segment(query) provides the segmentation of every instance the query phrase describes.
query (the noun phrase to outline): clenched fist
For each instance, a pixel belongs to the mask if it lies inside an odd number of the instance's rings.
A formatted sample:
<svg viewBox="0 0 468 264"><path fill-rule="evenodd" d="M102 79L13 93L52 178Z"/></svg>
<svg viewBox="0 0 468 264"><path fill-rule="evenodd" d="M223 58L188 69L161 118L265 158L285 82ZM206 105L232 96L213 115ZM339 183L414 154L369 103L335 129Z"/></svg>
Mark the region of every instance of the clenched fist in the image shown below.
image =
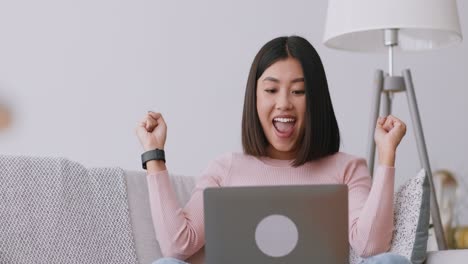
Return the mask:
<svg viewBox="0 0 468 264"><path fill-rule="evenodd" d="M153 150L157 148L160 149L164 149L165 141L166 141L167 127L165 122L161 114L149 111L145 117L141 121L136 128L136 133L139 140L141 144L145 151Z"/></svg>
<svg viewBox="0 0 468 264"><path fill-rule="evenodd" d="M379 117L377 121L374 137L375 142L378 150L380 162L382 164L393 166L395 157L396 149L399 144L406 133L406 124L397 118L391 115L386 116L388 117Z"/></svg>

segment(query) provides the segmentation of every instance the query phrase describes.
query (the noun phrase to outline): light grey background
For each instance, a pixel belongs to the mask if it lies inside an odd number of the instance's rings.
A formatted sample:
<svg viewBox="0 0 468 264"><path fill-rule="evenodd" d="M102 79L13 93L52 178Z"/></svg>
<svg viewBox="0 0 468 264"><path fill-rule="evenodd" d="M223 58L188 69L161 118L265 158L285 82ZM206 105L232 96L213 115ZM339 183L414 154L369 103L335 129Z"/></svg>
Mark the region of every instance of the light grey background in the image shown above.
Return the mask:
<svg viewBox="0 0 468 264"><path fill-rule="evenodd" d="M244 91L249 68L256 53L264 43L278 36L296 34L305 37L315 46L322 58L328 77L331 94L342 135L342 151L365 157L373 76L376 68L387 70L387 54L363 54L328 49L322 43L327 1L290 0L224 1L74 0L0 1L0 101L11 106L15 123L9 130L0 132L0 152L10 154L64 156L90 166L115 166L140 170L140 155L142 151L134 132L137 123L149 109L162 111L169 128L166 149L168 168L174 173L197 176L210 160L227 151L241 151L240 130ZM454 171L459 178L468 178L468 142L466 138L468 106L468 44L465 40L462 44L439 50L414 53L396 53L395 72L400 73L403 68L411 68L433 170L444 168ZM395 95L394 114L408 123L408 131L398 151L397 164L397 184L416 174L420 166L405 95ZM460 23L466 38L468 25L468 2L459 0Z"/></svg>

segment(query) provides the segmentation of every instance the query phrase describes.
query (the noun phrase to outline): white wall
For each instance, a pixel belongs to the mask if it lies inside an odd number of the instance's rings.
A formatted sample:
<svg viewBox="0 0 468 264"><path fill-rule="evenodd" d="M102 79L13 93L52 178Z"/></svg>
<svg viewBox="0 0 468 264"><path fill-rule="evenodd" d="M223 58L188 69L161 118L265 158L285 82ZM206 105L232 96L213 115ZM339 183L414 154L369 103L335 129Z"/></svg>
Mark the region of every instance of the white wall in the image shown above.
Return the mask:
<svg viewBox="0 0 468 264"><path fill-rule="evenodd" d="M9 130L0 132L0 153L8 154L64 156L91 166L118 166L128 169L140 169L141 148L134 133L135 125L150 108L162 111L168 124L168 136L166 148L169 169L177 174L198 175L211 159L226 151L241 151L240 126L244 92L248 71L254 56L263 44L276 36L296 34L306 37L320 53L327 71L332 97L343 138L342 151L365 157L373 75L376 68L387 69L387 55L351 53L328 49L322 43L327 2L299 0L285 1L231 1L67 0L22 1L0 1L0 99L13 106L14 124ZM396 54L395 72L411 67L433 170L444 168L455 171L458 177L468 178L468 141L466 137L468 106L465 102L468 98L468 45L466 41L460 45L429 52ZM394 113L409 124L408 132L400 147L397 159L397 184L415 174L420 167L405 95L401 94L395 96ZM462 28L466 37L468 25L468 2L459 0L459 10Z"/></svg>

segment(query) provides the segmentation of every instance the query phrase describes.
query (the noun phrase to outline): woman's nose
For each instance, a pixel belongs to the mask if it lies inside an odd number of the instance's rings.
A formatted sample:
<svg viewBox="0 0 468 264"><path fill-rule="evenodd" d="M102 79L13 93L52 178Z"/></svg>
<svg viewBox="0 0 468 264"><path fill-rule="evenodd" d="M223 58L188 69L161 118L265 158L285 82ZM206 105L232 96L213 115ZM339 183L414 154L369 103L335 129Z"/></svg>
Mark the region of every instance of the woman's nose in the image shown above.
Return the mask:
<svg viewBox="0 0 468 264"><path fill-rule="evenodd" d="M289 97L289 94L279 94L277 98L276 104L276 108L279 110L288 110L292 108L292 104Z"/></svg>

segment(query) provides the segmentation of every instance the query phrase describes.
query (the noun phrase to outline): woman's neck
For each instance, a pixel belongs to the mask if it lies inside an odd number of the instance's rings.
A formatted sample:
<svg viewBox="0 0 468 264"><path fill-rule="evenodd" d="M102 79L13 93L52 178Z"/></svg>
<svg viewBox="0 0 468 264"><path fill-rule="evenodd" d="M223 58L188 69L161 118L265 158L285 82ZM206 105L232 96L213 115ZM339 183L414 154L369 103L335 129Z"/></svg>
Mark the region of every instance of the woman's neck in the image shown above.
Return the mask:
<svg viewBox="0 0 468 264"><path fill-rule="evenodd" d="M276 149L272 146L270 145L267 150L267 154L269 158L273 159L284 160L291 160L295 159L296 155L296 152L294 151L280 151Z"/></svg>

